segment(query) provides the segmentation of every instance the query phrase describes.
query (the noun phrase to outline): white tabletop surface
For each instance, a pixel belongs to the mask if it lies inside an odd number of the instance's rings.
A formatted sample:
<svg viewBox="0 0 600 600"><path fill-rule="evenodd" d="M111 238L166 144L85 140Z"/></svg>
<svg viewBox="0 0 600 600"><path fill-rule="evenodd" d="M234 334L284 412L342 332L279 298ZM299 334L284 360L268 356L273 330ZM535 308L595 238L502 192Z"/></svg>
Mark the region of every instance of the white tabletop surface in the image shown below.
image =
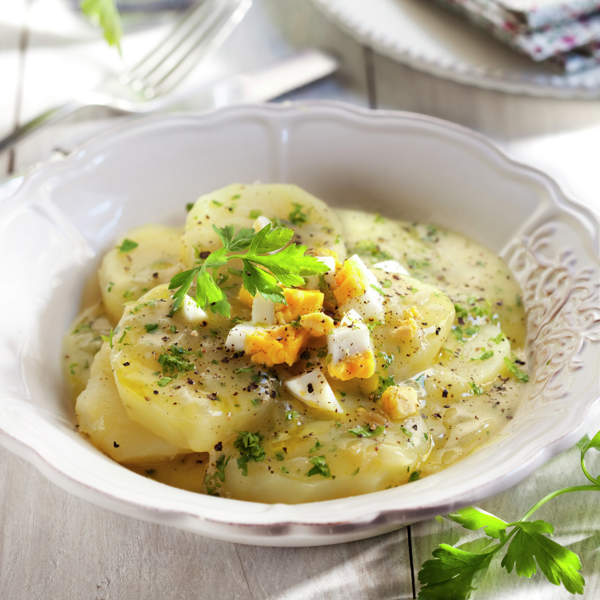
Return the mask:
<svg viewBox="0 0 600 600"><path fill-rule="evenodd" d="M214 598L307 599L414 598L416 571L439 542L457 542L460 530L437 521L424 522L375 539L330 547L294 549L252 547L213 541L192 534L123 517L91 505L68 494L52 484L27 463L0 448L0 599L20 600L55 599L210 599ZM558 179L571 195L600 213L598 146L600 142L600 102L563 101L514 96L464 86L419 73L374 53L334 27L306 0L255 0L251 12L222 49L195 73L191 83L211 80L223 75L259 67L307 46L333 50L342 60L342 70L334 77L289 94L285 99L335 99L364 106L422 112L461 123L489 135L512 156L548 171ZM91 87L100 77L121 67L120 59L75 18L66 14L59 0L12 0L0 4L0 136L47 106ZM557 525L557 539L581 554L586 582L585 598L600 598L600 521L597 509L600 498L582 495L558 500L540 514ZM580 481L577 452L571 450L550 462L518 486L481 504L484 508L507 519L515 518L548 491ZM80 118L35 136L0 158L0 174L20 173L38 162L48 160L55 149L67 150L113 121ZM556 600L572 596L538 577L530 581L507 575L495 566L473 598ZM126 35L123 62L130 63L165 27L161 24ZM590 432L600 424L590 422Z"/></svg>

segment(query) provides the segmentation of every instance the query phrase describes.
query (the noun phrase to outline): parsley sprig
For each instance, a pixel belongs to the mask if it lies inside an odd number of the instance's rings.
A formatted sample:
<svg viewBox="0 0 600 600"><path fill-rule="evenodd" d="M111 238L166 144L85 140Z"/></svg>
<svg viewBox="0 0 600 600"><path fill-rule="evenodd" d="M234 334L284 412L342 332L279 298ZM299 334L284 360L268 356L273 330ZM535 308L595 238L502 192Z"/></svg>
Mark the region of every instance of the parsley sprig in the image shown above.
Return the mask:
<svg viewBox="0 0 600 600"><path fill-rule="evenodd" d="M305 255L306 246L291 243L294 231L288 228L269 224L258 232L245 228L235 231L233 226L219 227L212 225L224 245L210 254L195 267L175 275L170 281L169 289L174 289L172 313L176 312L181 306L188 291L195 285L195 301L201 308L205 308L229 318L231 306L214 276L219 268L234 260L241 260L243 285L252 296L258 293L271 301L285 304L285 297L280 286L300 286L305 284L304 276L321 274L327 271L327 266L311 256Z"/></svg>
<svg viewBox="0 0 600 600"><path fill-rule="evenodd" d="M585 456L590 449L600 450L600 431L591 439L586 435L578 443L581 469L590 484L565 487L548 494L530 508L519 521L508 522L476 507L465 508L446 516L451 520L470 530L483 530L485 537L478 540L482 545L478 552L468 550L463 546L453 546L441 543L433 552L433 558L426 561L422 566L418 576L421 587L418 600L439 600L443 599L466 600L476 588L477 584L487 571L493 558L506 548L505 554L500 565L510 573L514 570L519 576L531 578L539 569L552 584L563 585L571 594L582 594L585 582L581 573L581 560L575 553L550 538L554 530L551 524L543 520L529 521L530 517L540 508L552 499L567 493L586 491L600 492L600 475L592 476L585 465Z"/></svg>

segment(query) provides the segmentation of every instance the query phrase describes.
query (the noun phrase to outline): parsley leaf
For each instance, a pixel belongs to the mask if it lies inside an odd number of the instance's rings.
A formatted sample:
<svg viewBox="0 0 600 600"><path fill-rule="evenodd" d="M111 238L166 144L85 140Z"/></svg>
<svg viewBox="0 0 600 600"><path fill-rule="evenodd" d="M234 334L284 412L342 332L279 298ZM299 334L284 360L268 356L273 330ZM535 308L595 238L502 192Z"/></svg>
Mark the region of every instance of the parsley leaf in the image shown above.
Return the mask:
<svg viewBox="0 0 600 600"><path fill-rule="evenodd" d="M328 465L324 456L315 456L310 458L310 461L313 465L309 471L307 472L307 476L320 475L326 478L331 477L330 469Z"/></svg>
<svg viewBox="0 0 600 600"><path fill-rule="evenodd" d="M125 238L122 242L120 246L118 246L119 251L122 253L126 253L138 247L139 244L131 239Z"/></svg>
<svg viewBox="0 0 600 600"><path fill-rule="evenodd" d="M504 361L506 366L511 375L521 382L525 383L529 381L529 377L528 374L521 370L517 365L515 359L512 360L505 356Z"/></svg>
<svg viewBox="0 0 600 600"><path fill-rule="evenodd" d="M442 544L433 551L434 558L425 562L419 572L418 577L421 587L418 600L459 600L468 598L476 588L476 583L487 569L494 554L493 552L481 553L470 552L447 544Z"/></svg>
<svg viewBox="0 0 600 600"><path fill-rule="evenodd" d="M556 585L562 584L569 593L582 594L585 583L580 571L582 567L580 559L575 553L548 537L555 531L551 524L543 520L529 521L530 517L543 505L562 494L583 491L600 491L600 478L590 475L585 465L585 455L591 449L600 450L600 430L592 439L585 435L578 443L582 471L591 484L566 487L547 494L524 514L522 520L507 522L478 508L471 507L462 509L448 515L449 519L470 530L482 530L486 537L478 539L480 552L471 552L459 547L442 544L433 552L433 558L423 564L418 576L421 588L418 598L422 600L468 599L477 582L489 566L494 555L506 547L506 552L500 564L510 573L514 571L520 576L530 578L540 570L550 582Z"/></svg>
<svg viewBox="0 0 600 600"><path fill-rule="evenodd" d="M247 466L249 461L262 462L265 458L265 452L262 444L263 436L258 432L253 433L246 431L241 431L234 443L234 447L239 450L240 457L237 460L238 467L244 476L248 475Z"/></svg>
<svg viewBox="0 0 600 600"><path fill-rule="evenodd" d="M556 585L562 584L571 593L583 593L584 580L579 571L582 566L579 557L573 552L550 539L543 534L552 534L554 529L552 525L542 520L530 522L523 521L515 523L516 533L512 538L506 554L501 563L509 573L514 569L518 575L529 578L537 572L536 564L550 582Z"/></svg>
<svg viewBox="0 0 600 600"><path fill-rule="evenodd" d="M122 35L122 28L119 13L116 7L115 0L81 0L80 4L82 12L91 20L98 24L102 28L104 37L110 46L115 46L121 53L121 48L120 43Z"/></svg>
<svg viewBox="0 0 600 600"><path fill-rule="evenodd" d="M366 438L375 437L379 435L384 431L384 427L380 425L375 428L376 429L371 429L367 426L363 425L359 425L347 431L352 434L358 437L362 437Z"/></svg>
<svg viewBox="0 0 600 600"><path fill-rule="evenodd" d="M166 353L159 354L158 361L162 368L164 375L175 375L179 372L191 371L194 367L193 363L183 358L183 356L186 352L179 346L171 345Z"/></svg>
<svg viewBox="0 0 600 600"><path fill-rule="evenodd" d="M195 286L195 302L201 307L230 318L230 304L214 276L216 269L225 265L232 260L242 260L242 268L241 274L244 286L251 295L259 293L271 301L285 304L285 297L280 286L300 286L305 283L304 276L321 274L327 271L327 266L311 256L304 255L307 247L291 243L294 231L284 227L268 225L258 232L248 229L241 229L236 232L233 226L229 225L221 228L212 226L222 242L223 247L211 253L198 266L173 276L168 287L175 290L171 315L180 308L188 292Z"/></svg>
<svg viewBox="0 0 600 600"><path fill-rule="evenodd" d="M299 203L293 203L293 210L289 214L288 218L291 223L295 225L300 225L306 223L308 219L308 214L303 211L303 205Z"/></svg>

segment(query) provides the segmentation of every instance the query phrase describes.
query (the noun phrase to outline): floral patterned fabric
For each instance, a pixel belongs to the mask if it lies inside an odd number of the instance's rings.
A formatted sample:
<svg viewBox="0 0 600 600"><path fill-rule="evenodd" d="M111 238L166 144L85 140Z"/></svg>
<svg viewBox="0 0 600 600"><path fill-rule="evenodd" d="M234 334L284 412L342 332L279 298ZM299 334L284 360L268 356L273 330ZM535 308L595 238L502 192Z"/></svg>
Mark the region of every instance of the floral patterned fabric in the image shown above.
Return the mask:
<svg viewBox="0 0 600 600"><path fill-rule="evenodd" d="M441 4L449 7L465 15L473 22L493 32L495 36L536 61L550 60L567 72L572 72L597 65L600 61L600 0L577 0L573 2L550 0L536 2L525 0L436 0ZM543 22L543 27L535 25Z"/></svg>

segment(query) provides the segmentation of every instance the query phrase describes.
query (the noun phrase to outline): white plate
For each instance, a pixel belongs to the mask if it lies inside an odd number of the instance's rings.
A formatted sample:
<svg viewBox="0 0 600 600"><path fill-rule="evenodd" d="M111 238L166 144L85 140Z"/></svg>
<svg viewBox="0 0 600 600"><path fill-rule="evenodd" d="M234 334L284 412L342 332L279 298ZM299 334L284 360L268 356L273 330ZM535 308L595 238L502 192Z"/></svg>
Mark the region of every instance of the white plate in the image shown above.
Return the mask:
<svg viewBox="0 0 600 600"><path fill-rule="evenodd" d="M63 162L47 165L26 178L19 190L0 205L0 265L3 276L0 317L0 440L66 489L101 506L142 519L168 524L224 540L267 545L314 545L353 540L388 531L406 523L444 513L510 487L555 454L574 443L599 394L600 327L598 223L589 211L569 201L547 176L509 160L483 137L459 126L416 114L366 111L333 103L310 103L294 106L252 106L232 108L201 116L156 117L117 128L83 147ZM61 339L78 307L83 282L97 267L99 258L127 228L149 222L182 223L186 204L202 193L230 182L259 180L297 183L332 204L365 208L395 217L440 223L488 245L506 258L523 288L529 323L529 366L532 377L521 409L494 443L444 471L405 486L362 496L302 505L268 505L205 496L166 486L131 472L101 454L74 430L72 408L64 392L60 365Z"/></svg>
<svg viewBox="0 0 600 600"><path fill-rule="evenodd" d="M552 66L538 64L504 45L489 33L471 24L464 18L436 5L433 0L319 0L312 0L326 15L362 43L372 46L377 51L416 69L459 82L509 92L551 97L592 99L600 97L600 67L577 74L565 75L557 72Z"/></svg>

